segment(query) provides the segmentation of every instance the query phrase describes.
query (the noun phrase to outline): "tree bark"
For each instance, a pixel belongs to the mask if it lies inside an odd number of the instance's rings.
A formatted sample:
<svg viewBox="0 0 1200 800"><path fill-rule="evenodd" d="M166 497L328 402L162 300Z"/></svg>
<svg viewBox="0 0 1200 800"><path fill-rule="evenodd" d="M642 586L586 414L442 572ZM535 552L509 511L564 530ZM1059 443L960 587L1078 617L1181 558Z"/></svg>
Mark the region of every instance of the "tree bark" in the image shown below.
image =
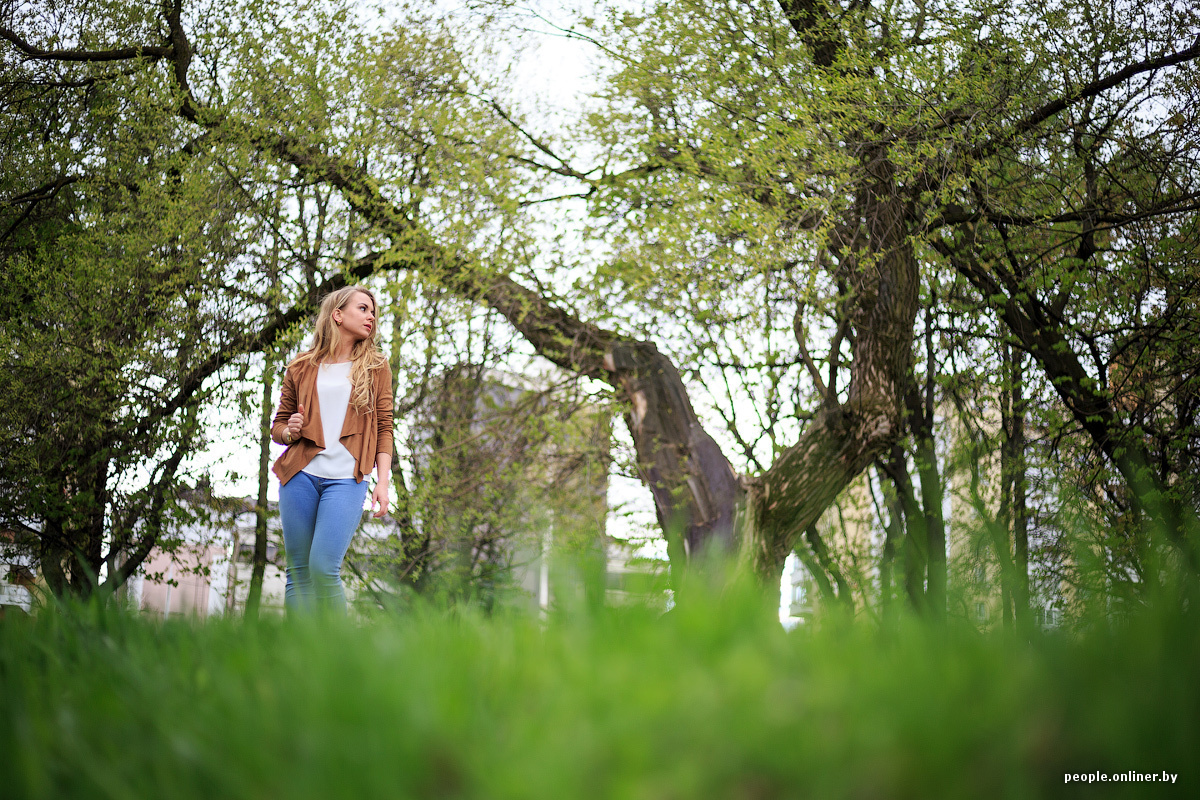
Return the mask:
<svg viewBox="0 0 1200 800"><path fill-rule="evenodd" d="M900 443L893 443L887 460L883 462L884 470L893 483L897 505L901 511L904 522L902 543L900 552L905 591L910 606L916 613L924 615L928 609L927 573L929 568L929 540L925 516L918 502L907 464L908 453Z"/></svg>
<svg viewBox="0 0 1200 800"><path fill-rule="evenodd" d="M889 492L885 490L885 504L888 511L888 517L885 529L885 537L880 562L880 580L881 592L880 599L881 619L885 627L893 624L896 618L898 597L895 589L896 569L895 562L899 543L904 539L904 515L901 501L895 490ZM885 475L887 470L877 458L876 465L876 474Z"/></svg>
<svg viewBox="0 0 1200 800"><path fill-rule="evenodd" d="M273 397L274 353L272 349L264 348L263 386L260 416L260 447L258 471L258 491L255 508L256 526L251 578L244 615L251 619L257 618L260 609L262 588L267 560L268 542L268 493L270 470L271 425L274 408ZM277 234L272 237L272 246L268 268L268 277L272 294L278 289L280 242ZM274 198L273 221L273 231L279 231L281 210L279 198L277 193Z"/></svg>
<svg viewBox="0 0 1200 800"><path fill-rule="evenodd" d="M634 441L642 477L654 499L657 519L677 557L692 561L710 548L725 556L735 552L734 517L742 492L736 473L722 451L697 418L686 389L673 363L648 342L621 342L614 345L605 360L628 403L624 418Z"/></svg>
<svg viewBox="0 0 1200 800"><path fill-rule="evenodd" d="M927 558L926 606L932 618L939 620L945 617L947 610L947 544L943 511L944 487L938 464L934 431L934 418L936 409L935 378L937 367L933 340L934 312L937 300L937 290L931 287L931 298L925 309L924 326L925 364L924 391L920 392L914 380L910 387L906 403L908 428L912 435L915 451L914 458L921 489L921 502Z"/></svg>
<svg viewBox="0 0 1200 800"><path fill-rule="evenodd" d="M1013 618L1018 625L1024 626L1030 622L1029 594L1027 512L1026 507L1025 407L1023 395L1023 352L1012 348L1006 343L1004 347L1006 364L1005 389L1006 398L1002 405L1002 427L1004 439L1001 445L1001 477L1005 509L999 520L1010 533L1012 548L1012 572L1007 589L1011 598Z"/></svg>

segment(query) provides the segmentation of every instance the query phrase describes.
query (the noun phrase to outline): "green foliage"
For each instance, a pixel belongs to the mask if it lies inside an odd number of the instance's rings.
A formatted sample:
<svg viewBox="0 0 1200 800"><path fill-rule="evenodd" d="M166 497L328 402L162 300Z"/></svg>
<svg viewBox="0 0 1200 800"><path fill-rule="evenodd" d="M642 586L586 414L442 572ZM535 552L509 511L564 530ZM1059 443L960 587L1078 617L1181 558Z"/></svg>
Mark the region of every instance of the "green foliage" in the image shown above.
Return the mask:
<svg viewBox="0 0 1200 800"><path fill-rule="evenodd" d="M487 608L512 602L528 605L534 585L519 586L534 579L541 558L560 559L553 572L566 576L566 563L586 564L603 572L609 453L609 416L572 381L536 389L520 376L471 364L452 366L420 388L425 400L416 408L405 449L406 493L397 510L397 535L381 540L364 539L350 554L363 560L363 577L394 590L402 585L450 601L469 601ZM589 592L604 592L598 577L589 581Z"/></svg>
<svg viewBox="0 0 1200 800"><path fill-rule="evenodd" d="M1045 797L1062 795L1064 772L1175 772L1184 786L1199 741L1200 697L1194 679L1200 658L1194 618L1174 608L1077 635L1035 635L1029 640L921 625L906 619L889 631L835 625L786 633L762 614L763 598L729 587L718 599L686 604L661 617L633 610L554 618L542 626L527 617L450 615L419 608L410 616L361 626L270 620L259 623L154 624L101 607L47 609L37 618L0 621L0 761L9 798L129 797L210 798L416 796L498 798ZM1088 796L1146 796L1145 784L1088 786Z"/></svg>
<svg viewBox="0 0 1200 800"><path fill-rule="evenodd" d="M185 84L164 51L164 6L114 1L3 8L0 23L17 38L0 42L0 91L6 131L0 139L0 259L6 279L0 291L0 346L7 365L0 378L0 435L13 445L0 455L0 524L18 531L53 589L87 591L106 561L110 580L126 557L136 562L158 539L191 460L212 438L205 415L217 405L247 406L252 353L296 347L296 326L348 263L370 252L377 270L406 262L405 245L362 224L320 169L303 170L327 154L348 172L371 169L362 187L386 193L396 208L439 232L447 248L520 249L524 238L511 232L510 172L479 153L497 151L510 133L467 95L487 88L471 80L463 53L472 48L468 35L428 12L405 9L381 24L364 10L336 0L271 4L217 1L182 4L191 71ZM21 54L22 38L36 48L76 52L75 58L32 59ZM145 57L105 58L86 53L145 46ZM436 285L437 269L423 279Z"/></svg>
<svg viewBox="0 0 1200 800"><path fill-rule="evenodd" d="M1065 508L1087 507L1086 541L1107 551L1110 579L1141 573L1148 521L1190 518L1200 506L1196 289L1197 193L1196 58L1192 54L1170 67L1119 80L1119 71L1187 50L1194 40L1194 13L1176 4L937 2L870 4L688 1L648 4L639 16L614 8L594 34L611 48L605 107L593 115L591 133L625 170L613 169L592 207L597 238L615 253L591 283L596 313L644 331L671 352L727 428L731 460L752 473L767 473L780 449L796 439L821 404L821 382L843 403L852 389L855 317L854 274L886 249L910 248L921 264L924 285L913 364L915 392L905 399L910 429L896 463L916 473L919 440L941 455L918 483L982 481L994 514L1015 479L1029 499L1035 549L1031 563L1049 585L1072 580ZM884 228L904 233L889 243L872 225L869 198L886 184L905 206ZM988 474L1018 412L1028 432L1019 442L1021 467L1004 464L1004 492ZM1000 351L1027 360L1015 412L1000 409L1015 387ZM975 466L955 472L954 454L968 439ZM932 432L912 429L913 414L940 418ZM960 504L954 522L970 523L969 504ZM818 51L822 39L834 46L826 61ZM938 486L925 515L942 505Z"/></svg>
<svg viewBox="0 0 1200 800"><path fill-rule="evenodd" d="M165 492L183 455L206 442L197 412L207 393L187 389L189 370L239 332L231 315L230 293L218 291L242 234L233 220L241 207L226 177L210 160L184 152L179 121L160 112L172 100L158 76L143 63L119 73L106 66L85 65L62 74L35 63L18 72L6 56L2 84L12 133L3 143L5 167L0 182L9 201L0 212L0 259L7 277L0 292L0 345L6 365L0 378L0 434L8 442L0 470L0 521L41 538L35 547L52 588L86 591L101 567L101 541L107 531L112 554L132 545L136 530L156 530L172 498Z"/></svg>

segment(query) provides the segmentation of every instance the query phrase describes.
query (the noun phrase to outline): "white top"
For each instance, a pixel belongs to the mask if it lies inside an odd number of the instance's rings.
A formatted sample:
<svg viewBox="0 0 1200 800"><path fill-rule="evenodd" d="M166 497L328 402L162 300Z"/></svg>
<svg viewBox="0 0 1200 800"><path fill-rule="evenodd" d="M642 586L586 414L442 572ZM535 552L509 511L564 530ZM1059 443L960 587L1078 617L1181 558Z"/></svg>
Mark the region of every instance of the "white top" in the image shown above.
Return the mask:
<svg viewBox="0 0 1200 800"><path fill-rule="evenodd" d="M349 377L352 362L334 364L321 364L318 369L316 384L325 448L313 457L303 471L314 476L335 479L355 477L356 460L339 440L348 408L352 387Z"/></svg>

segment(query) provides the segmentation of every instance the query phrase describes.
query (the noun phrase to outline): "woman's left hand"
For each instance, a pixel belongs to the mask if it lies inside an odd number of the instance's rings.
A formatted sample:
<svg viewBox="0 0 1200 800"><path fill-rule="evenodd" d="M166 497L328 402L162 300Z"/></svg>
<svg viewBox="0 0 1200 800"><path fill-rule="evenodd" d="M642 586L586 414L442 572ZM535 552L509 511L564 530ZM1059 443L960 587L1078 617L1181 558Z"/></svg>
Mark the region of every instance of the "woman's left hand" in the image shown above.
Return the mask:
<svg viewBox="0 0 1200 800"><path fill-rule="evenodd" d="M387 482L378 482L371 496L371 503L372 509L376 509L373 515L376 518L381 518L387 513L389 501L389 492Z"/></svg>

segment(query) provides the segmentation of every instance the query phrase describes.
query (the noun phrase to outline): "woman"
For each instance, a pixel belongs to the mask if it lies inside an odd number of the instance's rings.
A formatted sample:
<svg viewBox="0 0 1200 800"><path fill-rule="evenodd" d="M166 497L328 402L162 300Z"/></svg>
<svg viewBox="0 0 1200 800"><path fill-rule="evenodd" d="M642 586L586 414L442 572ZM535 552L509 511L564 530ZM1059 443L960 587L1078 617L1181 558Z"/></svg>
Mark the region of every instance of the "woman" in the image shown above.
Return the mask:
<svg viewBox="0 0 1200 800"><path fill-rule="evenodd" d="M345 613L345 599L340 576L341 563L361 519L367 484L364 478L373 468L378 478L371 499L376 519L386 514L393 449L391 375L389 365L376 343L376 302L372 293L361 287L346 287L325 297L320 307L312 347L289 363L283 383L281 401L272 426L272 440L289 446L273 467L281 483L279 506L288 563L285 599L289 612L319 608Z"/></svg>

